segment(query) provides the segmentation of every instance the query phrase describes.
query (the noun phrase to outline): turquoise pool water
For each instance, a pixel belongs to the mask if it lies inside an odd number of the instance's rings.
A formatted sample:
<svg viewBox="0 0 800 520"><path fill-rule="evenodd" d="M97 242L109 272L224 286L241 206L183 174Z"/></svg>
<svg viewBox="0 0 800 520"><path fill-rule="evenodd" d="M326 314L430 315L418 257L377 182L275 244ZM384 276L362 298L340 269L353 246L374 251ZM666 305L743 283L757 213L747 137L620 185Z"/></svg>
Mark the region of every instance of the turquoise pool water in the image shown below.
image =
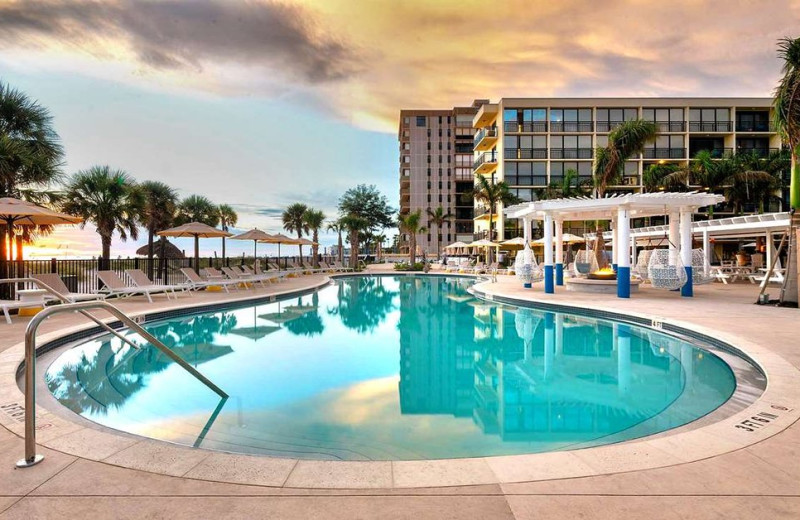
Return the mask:
<svg viewBox="0 0 800 520"><path fill-rule="evenodd" d="M219 450L299 458L362 460L395 460L452 458L528 453L584 447L641 437L685 424L717 408L731 396L737 383L729 367L715 355L660 332L591 317L500 305L473 298L467 291L472 280L452 277L351 277L300 297L148 323L145 327L230 395L225 401L140 338L131 334L144 347L137 351L112 336L103 336L63 352L46 370L46 382L55 398L74 412L107 427L162 440Z"/></svg>

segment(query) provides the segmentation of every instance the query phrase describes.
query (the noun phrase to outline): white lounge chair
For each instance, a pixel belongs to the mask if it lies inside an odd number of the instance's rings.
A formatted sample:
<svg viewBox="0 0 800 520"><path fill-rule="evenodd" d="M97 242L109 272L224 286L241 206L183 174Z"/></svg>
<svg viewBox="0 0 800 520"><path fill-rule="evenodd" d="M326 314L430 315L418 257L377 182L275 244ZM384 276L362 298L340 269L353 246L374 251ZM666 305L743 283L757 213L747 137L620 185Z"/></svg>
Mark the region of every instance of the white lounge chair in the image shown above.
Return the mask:
<svg viewBox="0 0 800 520"><path fill-rule="evenodd" d="M105 295L97 293L77 293L71 292L58 273L45 273L43 274L34 274L32 277L42 282L66 298L68 302L73 303L80 301L86 301L104 299ZM54 295L47 294L44 301L59 301Z"/></svg>
<svg viewBox="0 0 800 520"><path fill-rule="evenodd" d="M223 273L229 278L235 280L240 280L241 282L246 284L251 283L259 283L263 287L265 287L265 278L260 277L255 275L249 275L245 273L237 268L229 267L221 267Z"/></svg>
<svg viewBox="0 0 800 520"><path fill-rule="evenodd" d="M212 287L222 287L227 292L229 292L228 286L232 286L238 289L239 282L226 279L204 279L192 268L182 268L179 270L183 273L187 280L187 284L191 287L192 290L197 290Z"/></svg>
<svg viewBox="0 0 800 520"><path fill-rule="evenodd" d="M136 287L147 287L157 289L162 289L166 292L176 296L176 291L185 292L191 294L189 286L184 284L180 285L168 284L154 284L141 269L129 269L124 271Z"/></svg>
<svg viewBox="0 0 800 520"><path fill-rule="evenodd" d="M265 272L260 270L260 267L257 271L245 265L243 265L238 268L246 275L259 278L265 281L273 282L274 281L280 281L284 276L277 272Z"/></svg>
<svg viewBox="0 0 800 520"><path fill-rule="evenodd" d="M350 271L354 271L354 269L350 267L347 267L341 264L341 262L335 261L332 265L339 271L345 272Z"/></svg>
<svg viewBox="0 0 800 520"><path fill-rule="evenodd" d="M165 289L161 289L154 287L145 287L129 286L113 271L98 271L97 276L104 285L100 292L105 293L107 296L126 297L138 295L143 295L147 297L148 301L152 303L152 294L163 294L170 300L169 294Z"/></svg>
<svg viewBox="0 0 800 520"><path fill-rule="evenodd" d="M18 310L24 308L42 307L42 303L34 301L28 301L24 302L17 300L0 300L0 309L2 309L7 324L13 324L10 315L10 310Z"/></svg>

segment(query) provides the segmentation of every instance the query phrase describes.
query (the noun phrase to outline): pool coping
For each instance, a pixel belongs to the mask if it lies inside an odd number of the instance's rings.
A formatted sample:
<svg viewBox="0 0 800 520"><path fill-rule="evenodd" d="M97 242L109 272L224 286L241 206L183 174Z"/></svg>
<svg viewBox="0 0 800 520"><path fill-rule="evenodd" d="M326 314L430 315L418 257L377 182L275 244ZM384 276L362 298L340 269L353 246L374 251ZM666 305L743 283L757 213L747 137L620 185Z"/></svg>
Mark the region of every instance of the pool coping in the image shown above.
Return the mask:
<svg viewBox="0 0 800 520"><path fill-rule="evenodd" d="M479 297L503 303L561 310L606 312L611 319L637 320L677 332L697 333L733 347L759 367L767 377L767 386L760 398L743 410L717 422L691 430L646 437L615 444L571 450L522 455L411 461L327 461L301 460L238 454L187 447L163 441L114 432L96 425L89 426L72 421L37 404L37 440L41 446L72 455L116 466L166 475L218 482L272 487L332 489L407 488L444 487L486 484L500 484L595 476L673 466L706 459L745 448L778 434L800 418L800 371L777 354L750 341L718 330L687 322L640 313L621 314L609 308L558 304L542 300L532 293L529 299L501 294L493 283L480 281L472 287ZM307 287L259 296L249 295L212 304L206 303L169 308L163 307L132 315L157 319L205 309L218 309L247 302L270 301L315 291L336 279L357 276L438 276L477 277L463 274L386 272L330 275ZM0 407L24 402L24 397L16 383L25 345L20 343L0 353ZM63 337L98 329L93 324L83 324L44 335L40 339L41 349L50 350L64 344ZM20 437L25 426L6 412L0 415L0 424Z"/></svg>

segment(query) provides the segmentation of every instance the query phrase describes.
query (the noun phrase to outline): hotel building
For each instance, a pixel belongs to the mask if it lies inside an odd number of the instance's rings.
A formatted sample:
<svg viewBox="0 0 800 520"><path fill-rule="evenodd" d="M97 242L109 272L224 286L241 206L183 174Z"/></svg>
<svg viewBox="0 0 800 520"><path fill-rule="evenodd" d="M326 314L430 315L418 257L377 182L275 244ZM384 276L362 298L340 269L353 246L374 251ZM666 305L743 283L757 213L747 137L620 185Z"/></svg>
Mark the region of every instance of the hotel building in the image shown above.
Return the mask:
<svg viewBox="0 0 800 520"><path fill-rule="evenodd" d="M610 187L607 193L639 191L643 189L643 172L654 163L672 163L684 165L701 150L709 150L716 158L731 153L756 153L765 155L781 147L781 139L772 126L771 99L767 98L503 98L498 103L480 103L473 121L475 130L473 173L491 177L494 182L507 181L512 192L524 201L536 200L536 190L562 181L567 170L576 170L579 181L591 181L595 148L607 145L609 132L622 122L639 118L655 122L658 129L658 137L646 147L643 154L627 162L619 185ZM493 217L492 240L502 240L521 235L516 221L505 222L501 207ZM475 202L475 238L489 238L489 209ZM725 207L716 209L714 213L725 213Z"/></svg>
<svg viewBox="0 0 800 520"><path fill-rule="evenodd" d="M489 100L476 100L472 106L440 110L402 110L400 116L399 133L400 214L405 214L419 210L422 214L422 221L428 232L417 235L417 244L420 250L429 255L435 255L438 245L444 246L457 240L472 241L474 228L473 201L465 199L464 194L470 191L474 183L473 164L473 121L479 107ZM440 206L454 217L440 228L428 222L427 209L434 211ZM400 235L400 251L408 252L408 236Z"/></svg>

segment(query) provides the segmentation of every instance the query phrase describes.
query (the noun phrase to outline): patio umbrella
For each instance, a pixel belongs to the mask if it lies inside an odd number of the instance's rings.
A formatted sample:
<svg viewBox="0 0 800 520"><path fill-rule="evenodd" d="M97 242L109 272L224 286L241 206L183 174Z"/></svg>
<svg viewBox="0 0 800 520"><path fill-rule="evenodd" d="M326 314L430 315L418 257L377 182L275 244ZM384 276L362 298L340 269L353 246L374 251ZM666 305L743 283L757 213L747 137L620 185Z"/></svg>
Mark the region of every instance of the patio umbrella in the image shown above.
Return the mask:
<svg viewBox="0 0 800 520"><path fill-rule="evenodd" d="M262 242L269 243L274 243L278 245L278 265L280 270L280 244L297 244L297 240L282 234L278 233L279 234L272 235L270 239L261 240Z"/></svg>
<svg viewBox="0 0 800 520"><path fill-rule="evenodd" d="M586 241L581 237L568 233L562 234L562 242L566 244L584 243ZM533 241L533 244L538 245L544 245L544 238L540 238L540 239ZM552 241L555 243L555 236Z"/></svg>
<svg viewBox="0 0 800 520"><path fill-rule="evenodd" d="M60 213L29 202L13 198L0 198L0 219L6 226L9 237L13 236L14 226L58 225L67 224L76 224L84 222L82 218ZM6 278L6 258L0 258L0 278ZM0 287L0 291L6 293L9 289L5 287Z"/></svg>
<svg viewBox="0 0 800 520"><path fill-rule="evenodd" d="M499 248L500 244L491 241L487 239L482 239L480 240L471 242L467 247L482 247L486 248L487 252L486 258L488 264L491 259L489 253L489 247L495 248Z"/></svg>
<svg viewBox="0 0 800 520"><path fill-rule="evenodd" d="M258 241L263 241L271 239L273 236L257 228L253 228L253 229L237 235L230 237L231 240L253 240L254 244L254 258L258 259L257 250L257 245Z"/></svg>
<svg viewBox="0 0 800 520"><path fill-rule="evenodd" d="M195 269L199 270L199 238L228 237L232 235L231 233L215 228L199 222L191 222L183 225L158 232L158 236L183 237L194 237L195 261Z"/></svg>

